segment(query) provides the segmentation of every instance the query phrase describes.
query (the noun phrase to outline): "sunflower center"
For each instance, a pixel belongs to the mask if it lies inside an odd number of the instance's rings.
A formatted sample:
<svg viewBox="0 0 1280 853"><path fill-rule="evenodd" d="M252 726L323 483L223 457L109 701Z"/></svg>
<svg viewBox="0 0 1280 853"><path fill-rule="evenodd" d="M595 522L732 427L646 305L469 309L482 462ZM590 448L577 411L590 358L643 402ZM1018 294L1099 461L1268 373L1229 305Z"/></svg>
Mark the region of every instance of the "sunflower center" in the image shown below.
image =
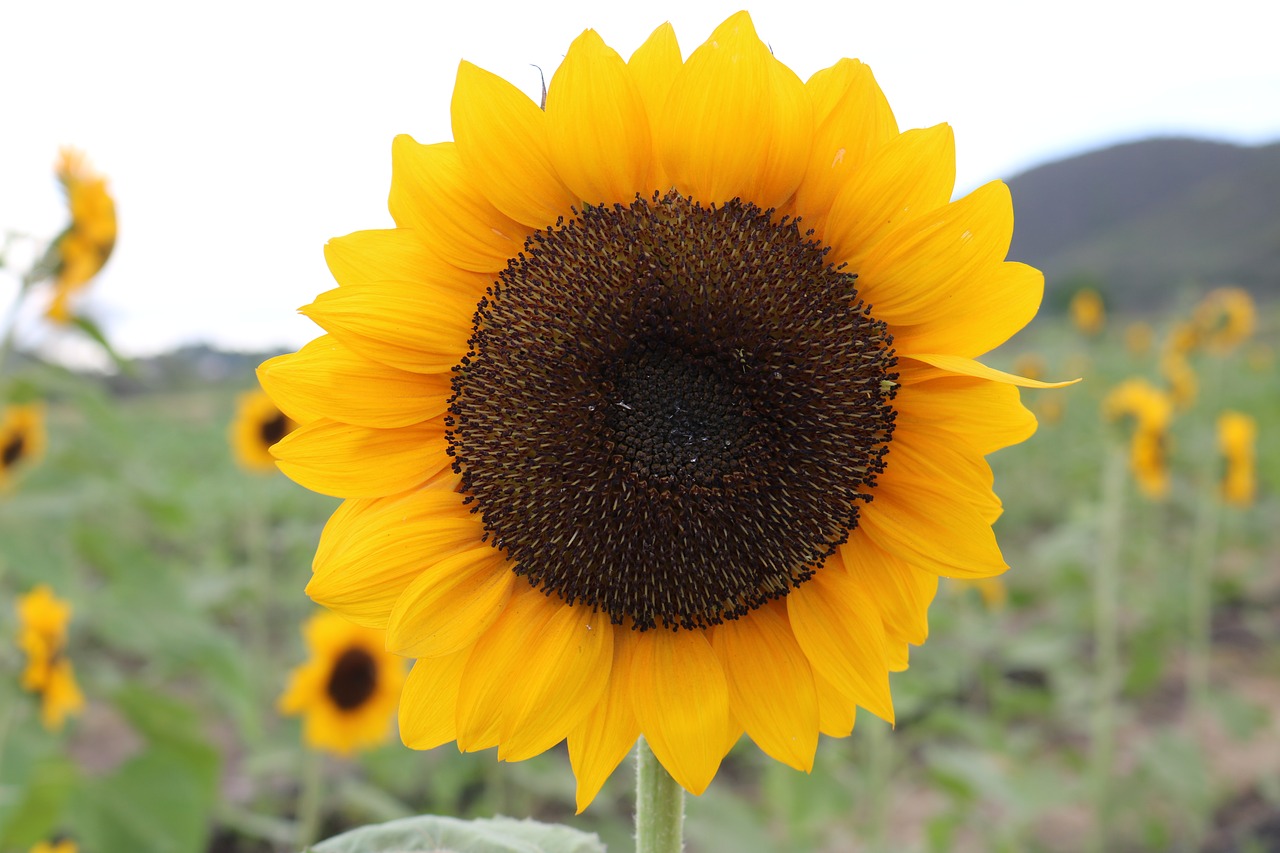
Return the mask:
<svg viewBox="0 0 1280 853"><path fill-rule="evenodd" d="M0 463L5 469L14 466L18 460L22 457L25 443L23 435L15 435L5 444L0 452Z"/></svg>
<svg viewBox="0 0 1280 853"><path fill-rule="evenodd" d="M271 446L282 440L288 432L288 422L286 417L282 412L263 422L260 427L260 436L265 446Z"/></svg>
<svg viewBox="0 0 1280 853"><path fill-rule="evenodd" d="M350 648L343 652L334 663L326 689L328 696L339 709L349 711L359 708L373 695L377 686L377 665L372 656L365 650L358 648Z"/></svg>
<svg viewBox="0 0 1280 853"><path fill-rule="evenodd" d="M882 463L893 428L894 356L889 335L858 298L854 277L828 264L825 249L793 222L740 200L708 208L674 193L611 207L588 207L573 219L534 235L479 304L469 355L456 367L448 433L454 465L495 546L506 550L515 571L548 594L596 609L636 627L702 628L736 618L806 582L853 529Z"/></svg>

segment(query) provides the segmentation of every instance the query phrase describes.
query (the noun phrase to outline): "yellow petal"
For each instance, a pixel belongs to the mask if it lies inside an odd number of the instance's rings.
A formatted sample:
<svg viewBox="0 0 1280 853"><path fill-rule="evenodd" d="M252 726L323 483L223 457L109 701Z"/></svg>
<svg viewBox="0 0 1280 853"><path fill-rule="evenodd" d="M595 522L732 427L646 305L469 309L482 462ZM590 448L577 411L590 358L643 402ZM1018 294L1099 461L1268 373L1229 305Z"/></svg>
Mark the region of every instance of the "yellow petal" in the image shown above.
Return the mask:
<svg viewBox="0 0 1280 853"><path fill-rule="evenodd" d="M909 357L900 357L900 368L909 367L912 360L922 362L935 370L915 373L915 381L920 382L948 375L973 377L1021 387L1036 388L1059 388L1075 384L1082 380L1078 379L1050 383L1029 379L1000 371L965 357L943 354L929 354L912 352Z"/></svg>
<svg viewBox="0 0 1280 853"><path fill-rule="evenodd" d="M476 546L484 533L482 522L461 503L461 497L450 489L428 487L389 497L370 500L347 500L332 516L322 532L306 592L314 601L342 614L348 620L370 627L385 629L396 600L422 571L427 560L440 560Z"/></svg>
<svg viewBox="0 0 1280 853"><path fill-rule="evenodd" d="M417 659L404 685L399 707L399 726L401 738L406 746L420 750L432 749L457 739L456 708L465 664L471 651L468 647L449 656Z"/></svg>
<svg viewBox="0 0 1280 853"><path fill-rule="evenodd" d="M343 343L360 354L389 366L420 373L446 373L466 355L479 295L472 299L441 287L421 286L416 282L382 282L373 284L340 287L323 293L301 311Z"/></svg>
<svg viewBox="0 0 1280 853"><path fill-rule="evenodd" d="M646 186L663 191L669 189L671 183L656 153L658 149L658 117L663 114L668 93L683 64L681 51L672 25L668 22L658 27L630 58L627 63L632 79L640 94L647 114L651 135L650 171L646 179Z"/></svg>
<svg viewBox="0 0 1280 853"><path fill-rule="evenodd" d="M472 646L501 615L511 595L516 578L504 553L488 545L482 545L438 560L432 560L429 555L418 554L423 568L397 599L388 619L386 645L389 650L406 657L439 657Z"/></svg>
<svg viewBox="0 0 1280 853"><path fill-rule="evenodd" d="M581 814L594 799L607 779L632 749L640 735L640 726L635 717L631 690L632 662L636 632L625 628L615 627L613 633L613 658L608 685L602 698L567 737L569 757L577 783L576 797L577 813Z"/></svg>
<svg viewBox="0 0 1280 853"><path fill-rule="evenodd" d="M997 575L1007 570L989 523L984 517L981 509L954 497L942 488L924 484L914 479L899 478L890 483L876 483L874 500L862 508L859 527L875 544L920 569L946 577L987 577Z"/></svg>
<svg viewBox="0 0 1280 853"><path fill-rule="evenodd" d="M325 418L363 426L387 428L406 426L444 414L452 392L448 374L417 374L399 370L363 357L327 334L313 340L296 353L276 357L262 364L257 371L259 382L286 415L299 423Z"/></svg>
<svg viewBox="0 0 1280 853"><path fill-rule="evenodd" d="M895 227L949 203L955 181L955 154L954 135L949 125L940 124L930 128L908 130L880 147L860 170L847 181L833 200L822 237L833 256L847 262L853 270L861 270L861 261L882 237Z"/></svg>
<svg viewBox="0 0 1280 853"><path fill-rule="evenodd" d="M938 576L915 568L902 560L878 547L866 536L861 535L855 531L840 549L840 556L851 578L875 600L883 617L886 632L889 637L918 645L924 642L928 634L927 613L938 586Z"/></svg>
<svg viewBox="0 0 1280 853"><path fill-rule="evenodd" d="M869 67L855 59L842 59L832 67L818 71L804 84L814 110L814 136L805 177L796 192L796 208L804 224L822 233L827 214L840 188L861 169L872 152L898 135L898 127L888 103Z"/></svg>
<svg viewBox="0 0 1280 853"><path fill-rule="evenodd" d="M519 253L531 229L505 215L489 202L478 187L471 182L454 143L419 144L408 135L398 135L393 142L392 163L392 186L389 199L390 211L398 226L420 232L417 237L443 260L464 270L493 274L504 270L508 260ZM396 280L413 280L415 276L388 275L381 277Z"/></svg>
<svg viewBox="0 0 1280 853"><path fill-rule="evenodd" d="M491 748L501 743L501 726L511 681L525 663L522 651L529 638L537 635L554 616L559 604L520 579L507 606L498 619L473 648L465 669L457 705L457 738L459 749L468 752Z"/></svg>
<svg viewBox="0 0 1280 853"><path fill-rule="evenodd" d="M408 228L360 231L330 240L324 247L325 259L334 278L340 285L365 284L388 280L412 281L418 278L424 269L441 263L440 259L426 247L423 235Z"/></svg>
<svg viewBox="0 0 1280 853"><path fill-rule="evenodd" d="M1004 447L1019 443L1032 435L1037 427L1035 416L1021 403L1019 392L1015 386L994 381L963 376L941 376L934 379L900 387L893 403L900 423L922 423L955 436L979 454L985 455Z"/></svg>
<svg viewBox="0 0 1280 853"><path fill-rule="evenodd" d="M821 733L833 737L847 737L854 728L856 716L856 702L845 696L826 679L815 671L814 677L819 707L819 729Z"/></svg>
<svg viewBox="0 0 1280 853"><path fill-rule="evenodd" d="M517 652L522 662L508 686L498 757L506 761L520 761L540 754L566 738L601 700L608 685L613 654L614 627L607 616L580 605L562 604L537 634L527 636Z"/></svg>
<svg viewBox="0 0 1280 853"><path fill-rule="evenodd" d="M834 558L817 572L814 577L789 594L786 600L790 622L796 638L816 672L827 679L841 692L872 713L891 723L894 717L889 685L883 620L875 601Z"/></svg>
<svg viewBox="0 0 1280 853"><path fill-rule="evenodd" d="M967 196L924 215L907 220L868 249L857 248L863 259L851 270L858 274L857 290L877 318L896 326L934 321L963 306L963 295L979 285L969 282L970 278L989 279L1006 256L1013 229L1013 210L1007 187L997 180L976 189ZM833 253L833 261L847 260Z"/></svg>
<svg viewBox="0 0 1280 853"><path fill-rule="evenodd" d="M742 618L720 624L714 633L713 644L722 664L727 681L731 711L755 743L772 758L804 772L811 772L818 739L818 703L811 666L793 635L782 605L769 604L758 608Z"/></svg>
<svg viewBox="0 0 1280 853"><path fill-rule="evenodd" d="M892 330L896 346L901 353L926 352L972 357L988 352L1006 341L1027 324L1037 313L1043 296L1044 278L1039 270L1021 263L1005 262L995 266L987 275L970 277L955 283L956 290L951 309L946 315L911 325L895 325Z"/></svg>
<svg viewBox="0 0 1280 853"><path fill-rule="evenodd" d="M370 498L398 494L418 486L445 467L449 460L443 422L431 421L395 429L377 429L321 420L302 425L270 449L280 469L294 481L314 491L339 497Z"/></svg>
<svg viewBox="0 0 1280 853"><path fill-rule="evenodd" d="M648 195L646 182L651 154L651 134L642 96L622 58L591 29L574 40L548 88L546 110L551 160L562 181L582 200L590 204L631 203L638 193Z"/></svg>
<svg viewBox="0 0 1280 853"><path fill-rule="evenodd" d="M637 636L633 665L632 691L635 714L645 737L657 758L680 785L695 795L701 794L711 782L728 747L726 741L731 732L728 692L723 668L702 631L652 629Z"/></svg>
<svg viewBox="0 0 1280 853"><path fill-rule="evenodd" d="M907 642L893 637L886 637L886 655L889 672L902 672L909 668L909 646Z"/></svg>
<svg viewBox="0 0 1280 853"><path fill-rule="evenodd" d="M470 180L495 207L514 220L536 229L554 225L558 218L571 216L571 207L580 201L560 180L550 156L545 113L521 91L503 79L463 60L459 67L452 103L452 125L457 148Z"/></svg>
<svg viewBox="0 0 1280 853"><path fill-rule="evenodd" d="M981 456L953 439L950 434L931 425L916 423L900 425L896 430L888 452L886 471L879 476L876 488L894 490L901 483L911 483L945 493L950 500L961 502L977 509L989 525L1001 515L1002 505L993 490L993 474L989 465Z"/></svg>
<svg viewBox="0 0 1280 853"><path fill-rule="evenodd" d="M662 113L656 117L661 161L677 189L703 204L725 202L739 197L765 208L780 206L790 198L801 181L808 159L813 119L812 110L800 79L774 58L756 34L748 13L740 11L718 27L705 44L695 50L673 81Z"/></svg>

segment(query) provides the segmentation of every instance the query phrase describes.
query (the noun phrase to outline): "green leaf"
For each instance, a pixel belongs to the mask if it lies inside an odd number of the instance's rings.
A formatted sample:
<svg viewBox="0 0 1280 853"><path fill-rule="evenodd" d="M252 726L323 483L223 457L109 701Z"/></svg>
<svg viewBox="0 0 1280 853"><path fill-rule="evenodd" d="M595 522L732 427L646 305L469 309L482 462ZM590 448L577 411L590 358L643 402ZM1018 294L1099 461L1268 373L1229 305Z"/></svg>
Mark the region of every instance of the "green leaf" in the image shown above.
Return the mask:
<svg viewBox="0 0 1280 853"><path fill-rule="evenodd" d="M17 795L12 807L2 810L12 819L0 821L3 830L0 834L0 848L27 848L52 835L58 827L65 805L78 778L76 767L69 759L59 755L51 755L28 768L24 786ZM6 796L15 793L5 790Z"/></svg>
<svg viewBox="0 0 1280 853"><path fill-rule="evenodd" d="M469 821L437 816L419 816L356 829L308 848L311 853L411 853L416 850L434 853L604 853L605 848L596 835L583 833L568 827L502 817Z"/></svg>
<svg viewBox="0 0 1280 853"><path fill-rule="evenodd" d="M99 326L90 318L80 315L71 316L71 324L78 328L99 344L120 370L126 374L131 374L133 370L132 364L115 350Z"/></svg>

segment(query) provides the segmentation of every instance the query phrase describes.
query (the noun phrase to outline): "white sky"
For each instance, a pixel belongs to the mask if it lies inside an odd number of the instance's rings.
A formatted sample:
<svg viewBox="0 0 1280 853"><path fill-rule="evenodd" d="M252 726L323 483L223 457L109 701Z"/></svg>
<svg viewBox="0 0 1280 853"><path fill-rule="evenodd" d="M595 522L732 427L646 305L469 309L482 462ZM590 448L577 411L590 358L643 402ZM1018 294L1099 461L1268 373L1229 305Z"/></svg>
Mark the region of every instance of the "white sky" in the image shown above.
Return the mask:
<svg viewBox="0 0 1280 853"><path fill-rule="evenodd" d="M318 333L295 309L333 285L321 255L326 239L356 230L391 226L386 209L392 137L404 131L427 143L450 138L449 103L457 63L462 57L502 75L536 96L539 64L550 77L569 43L583 28L594 28L625 57L665 19L674 23L685 56L741 3L653 0L614 5L597 2L370 2L342 5L225 0L209 4L5 1L0 52L0 228L51 237L64 225L65 210L51 170L60 145L79 146L108 177L118 203L120 238L114 254L86 304L122 352L142 355L196 340L245 349L300 345ZM1076 0L1069 2L899 2L764 0L749 7L761 37L803 78L847 55L870 63L903 128L950 122L956 130L960 190L1050 159L1117 141L1165 132L1244 142L1280 139L1280 61L1274 43L1278 16L1256 0L1219 0L1182 10L1177 3ZM10 303L14 278L0 271L0 307Z"/></svg>

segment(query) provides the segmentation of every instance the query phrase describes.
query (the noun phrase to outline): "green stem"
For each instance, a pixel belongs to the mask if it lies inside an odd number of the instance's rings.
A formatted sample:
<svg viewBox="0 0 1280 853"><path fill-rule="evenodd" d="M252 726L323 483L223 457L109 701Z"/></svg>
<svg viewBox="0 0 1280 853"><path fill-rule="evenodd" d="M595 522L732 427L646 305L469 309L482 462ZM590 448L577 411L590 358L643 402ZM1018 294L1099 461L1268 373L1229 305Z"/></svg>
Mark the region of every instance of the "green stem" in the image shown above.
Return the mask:
<svg viewBox="0 0 1280 853"><path fill-rule="evenodd" d="M305 749L301 785L297 809L297 849L304 851L313 843L320 828L323 800L323 776L324 766L322 753L313 749Z"/></svg>
<svg viewBox="0 0 1280 853"><path fill-rule="evenodd" d="M683 846L684 792L657 759L642 736L638 741L636 750L637 760L636 853L681 853Z"/></svg>
<svg viewBox="0 0 1280 853"><path fill-rule="evenodd" d="M872 719L869 713L863 725L868 739L868 763L869 799L872 813L868 822L870 830L870 849L875 852L887 849L886 827L887 823L888 799L892 759L888 725L877 719Z"/></svg>
<svg viewBox="0 0 1280 853"><path fill-rule="evenodd" d="M3 375L4 367L7 360L15 345L15 330L17 317L26 292L25 286L15 295L14 300L0 325L0 375Z"/></svg>
<svg viewBox="0 0 1280 853"><path fill-rule="evenodd" d="M1109 785L1113 761L1116 694L1119 670L1118 625L1118 581L1125 498L1127 455L1123 446L1115 445L1108 452L1102 483L1101 514L1094 582L1095 691L1092 727L1090 770L1095 819L1091 850L1106 851L1111 814Z"/></svg>
<svg viewBox="0 0 1280 853"><path fill-rule="evenodd" d="M1208 482L1203 488L1191 550L1191 568L1188 593L1189 630L1188 671L1188 697L1191 713L1202 713L1206 706L1210 662L1212 609L1211 602L1212 571L1216 546L1219 516L1216 484Z"/></svg>

